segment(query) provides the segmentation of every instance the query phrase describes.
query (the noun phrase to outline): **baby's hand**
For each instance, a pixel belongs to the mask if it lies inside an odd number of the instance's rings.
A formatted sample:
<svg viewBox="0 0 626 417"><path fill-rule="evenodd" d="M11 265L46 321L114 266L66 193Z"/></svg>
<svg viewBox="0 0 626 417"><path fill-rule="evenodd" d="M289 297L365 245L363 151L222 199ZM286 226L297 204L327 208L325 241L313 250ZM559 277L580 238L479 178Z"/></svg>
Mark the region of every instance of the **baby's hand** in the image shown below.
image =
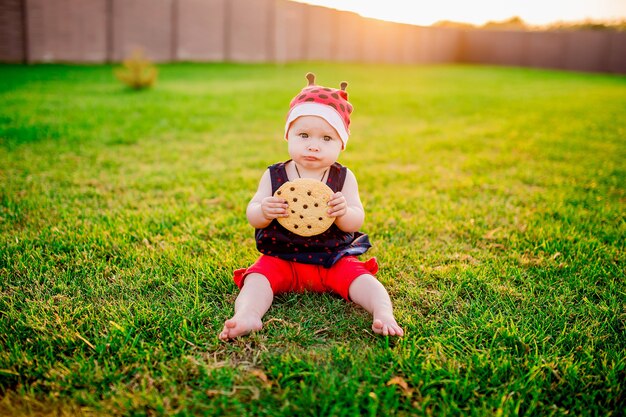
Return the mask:
<svg viewBox="0 0 626 417"><path fill-rule="evenodd" d="M268 220L275 219L281 217L288 217L287 208L288 210L288 204L284 199L272 196L264 198L261 203L261 209L264 217Z"/></svg>
<svg viewBox="0 0 626 417"><path fill-rule="evenodd" d="M327 212L330 217L341 217L347 213L347 202L345 198L341 192L337 192L332 195L328 203L329 208Z"/></svg>

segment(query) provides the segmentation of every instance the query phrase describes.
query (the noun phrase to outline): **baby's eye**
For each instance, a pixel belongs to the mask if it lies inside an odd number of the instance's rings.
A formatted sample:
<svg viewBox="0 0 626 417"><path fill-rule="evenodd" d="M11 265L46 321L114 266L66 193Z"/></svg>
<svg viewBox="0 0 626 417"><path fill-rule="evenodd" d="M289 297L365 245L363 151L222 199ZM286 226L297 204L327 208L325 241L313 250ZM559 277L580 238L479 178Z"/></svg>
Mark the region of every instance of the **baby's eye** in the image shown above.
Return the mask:
<svg viewBox="0 0 626 417"><path fill-rule="evenodd" d="M333 139L332 137L328 136L324 136L323 140L329 142L327 141L332 141Z"/></svg>
<svg viewBox="0 0 626 417"><path fill-rule="evenodd" d="M306 133L300 133L299 136L304 139L308 138L310 136Z"/></svg>

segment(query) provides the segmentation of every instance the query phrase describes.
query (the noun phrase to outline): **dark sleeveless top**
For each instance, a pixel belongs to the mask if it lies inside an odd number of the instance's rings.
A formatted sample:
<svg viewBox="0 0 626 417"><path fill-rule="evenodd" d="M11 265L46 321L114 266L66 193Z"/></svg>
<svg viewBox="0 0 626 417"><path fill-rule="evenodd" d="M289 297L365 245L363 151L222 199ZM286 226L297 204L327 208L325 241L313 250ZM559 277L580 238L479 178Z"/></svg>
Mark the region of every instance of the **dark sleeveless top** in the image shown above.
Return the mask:
<svg viewBox="0 0 626 417"><path fill-rule="evenodd" d="M371 246L367 235L359 232L352 233L344 232L333 223L330 228L321 234L307 237L297 235L284 228L275 218L265 229L255 229L255 236L258 250L265 255L274 256L286 260L303 263L320 265L329 268L345 255L360 255L366 252ZM326 184L335 192L342 190L346 175L347 169L338 163L334 163L329 169L329 174ZM281 162L268 167L272 185L272 195L283 184L288 181L285 165L291 161Z"/></svg>

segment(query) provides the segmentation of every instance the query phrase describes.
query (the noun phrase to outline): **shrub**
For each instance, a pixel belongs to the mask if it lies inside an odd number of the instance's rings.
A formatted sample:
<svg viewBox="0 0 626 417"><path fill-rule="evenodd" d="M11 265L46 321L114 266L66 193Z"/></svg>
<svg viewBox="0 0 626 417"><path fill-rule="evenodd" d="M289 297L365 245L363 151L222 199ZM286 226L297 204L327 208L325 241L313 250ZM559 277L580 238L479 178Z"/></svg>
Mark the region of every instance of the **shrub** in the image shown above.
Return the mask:
<svg viewBox="0 0 626 417"><path fill-rule="evenodd" d="M141 49L135 49L130 57L123 61L123 68L119 68L115 70L115 76L121 81L132 89L139 90L150 88L156 83L158 72L157 68L147 59Z"/></svg>

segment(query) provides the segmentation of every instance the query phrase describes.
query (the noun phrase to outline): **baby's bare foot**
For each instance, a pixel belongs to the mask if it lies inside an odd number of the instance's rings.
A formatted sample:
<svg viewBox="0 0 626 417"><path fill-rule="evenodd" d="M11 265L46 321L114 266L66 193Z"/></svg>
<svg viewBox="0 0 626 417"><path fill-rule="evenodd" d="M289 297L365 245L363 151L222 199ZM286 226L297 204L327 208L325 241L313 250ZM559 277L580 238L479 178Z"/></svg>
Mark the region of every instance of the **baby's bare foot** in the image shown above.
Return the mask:
<svg viewBox="0 0 626 417"><path fill-rule="evenodd" d="M236 315L232 318L225 321L223 331L219 334L219 338L224 341L229 339L248 334L253 331L260 330L262 327L262 323L261 319L255 316L238 316Z"/></svg>
<svg viewBox="0 0 626 417"><path fill-rule="evenodd" d="M404 334L403 330L397 323L393 315L376 315L372 325L372 329L375 333L387 336L387 335L400 337Z"/></svg>

